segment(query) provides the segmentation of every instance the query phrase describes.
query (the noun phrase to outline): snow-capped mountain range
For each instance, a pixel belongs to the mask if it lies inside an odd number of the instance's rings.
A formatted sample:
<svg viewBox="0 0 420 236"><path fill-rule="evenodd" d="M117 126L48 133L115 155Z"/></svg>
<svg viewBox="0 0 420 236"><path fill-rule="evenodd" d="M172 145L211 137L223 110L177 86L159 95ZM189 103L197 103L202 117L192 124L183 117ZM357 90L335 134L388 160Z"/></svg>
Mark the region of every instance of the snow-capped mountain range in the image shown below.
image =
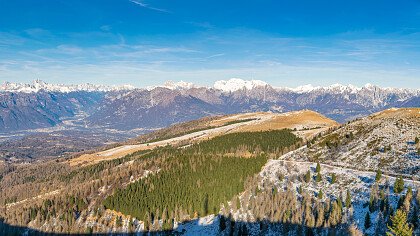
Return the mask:
<svg viewBox="0 0 420 236"><path fill-rule="evenodd" d="M325 91L343 93L356 93L364 89L369 90L381 89L389 91L419 93L420 89L387 88L382 88L368 83L361 87L359 87L352 85L333 84L329 86L314 86L310 84L299 86L295 88L285 87L278 87L272 86L265 82L260 80L245 80L237 78L233 78L228 80L222 80L216 81L212 87L201 86L190 82L181 81L177 82L171 81L167 81L162 85L150 86L145 89L152 90L156 88L167 88L173 90L186 90L194 88L203 88L219 90L223 92L233 92L241 90L252 90L258 88L263 88L267 86L276 90L290 91L297 93L307 93L315 91ZM68 85L64 84L53 84L47 83L41 80L34 80L31 84L25 83L4 82L0 87L0 91L15 92L23 92L27 93L38 92L42 90L49 92L61 92L63 93L81 91L93 92L126 91L137 89L141 89L131 85L112 85L114 86L85 83L83 84L72 84Z"/></svg>
<svg viewBox="0 0 420 236"><path fill-rule="evenodd" d="M62 124L63 119L71 119L76 116L85 127L105 127L113 129L146 129L162 127L179 122L196 119L205 116L259 111L282 112L304 109L311 109L319 112L339 122L343 122L391 107L420 107L420 89L384 88L369 84L361 87L336 84L325 87L306 85L295 88L281 87L274 87L263 81L255 80L230 79L218 81L211 87L200 86L187 82L167 82L163 85L145 88L136 88L130 85L118 86L108 86L87 84L75 85L60 85L50 84L37 80L30 84L4 82L0 89L0 132L50 127Z"/></svg>
<svg viewBox="0 0 420 236"><path fill-rule="evenodd" d="M59 92L64 93L81 91L92 92L107 92L112 91L131 90L135 88L134 86L130 85L111 86L101 85L97 85L88 83L73 85L57 84L53 84L47 83L41 80L35 80L30 84L26 83L22 83L4 82L0 87L0 91L13 92L35 93L43 90L49 92Z"/></svg>

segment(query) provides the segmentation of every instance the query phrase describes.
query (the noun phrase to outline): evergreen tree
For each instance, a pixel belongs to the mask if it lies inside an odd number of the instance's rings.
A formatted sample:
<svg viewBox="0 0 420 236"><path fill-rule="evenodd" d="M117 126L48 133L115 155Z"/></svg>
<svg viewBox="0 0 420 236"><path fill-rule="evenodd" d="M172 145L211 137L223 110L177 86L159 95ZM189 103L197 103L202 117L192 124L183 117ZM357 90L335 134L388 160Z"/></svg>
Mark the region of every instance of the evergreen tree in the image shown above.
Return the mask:
<svg viewBox="0 0 420 236"><path fill-rule="evenodd" d="M404 187L404 181L402 177L403 176L399 176L399 178L398 176L394 184L394 192L397 193L401 193L403 191Z"/></svg>
<svg viewBox="0 0 420 236"><path fill-rule="evenodd" d="M309 169L305 175L305 182L308 183L310 182L311 176L310 170Z"/></svg>
<svg viewBox="0 0 420 236"><path fill-rule="evenodd" d="M337 178L335 173L332 173L331 178L331 184L334 184L336 182L336 178Z"/></svg>
<svg viewBox="0 0 420 236"><path fill-rule="evenodd" d="M373 195L371 195L369 201L369 210L370 212L374 212L375 210L375 203Z"/></svg>
<svg viewBox="0 0 420 236"><path fill-rule="evenodd" d="M415 144L418 144L419 142L419 138L417 137L415 137Z"/></svg>
<svg viewBox="0 0 420 236"><path fill-rule="evenodd" d="M402 209L408 214L410 211L410 209L412 197L412 190L409 188L410 191L407 191L407 193L404 198L402 205Z"/></svg>
<svg viewBox="0 0 420 236"><path fill-rule="evenodd" d="M151 218L150 214L147 212L146 211L144 218L144 231L148 231L150 230Z"/></svg>
<svg viewBox="0 0 420 236"><path fill-rule="evenodd" d="M241 208L241 204L240 199L238 196L236 203L236 209L240 209Z"/></svg>
<svg viewBox="0 0 420 236"><path fill-rule="evenodd" d="M320 163L318 161L316 167L316 172L319 173L320 173L321 169Z"/></svg>
<svg viewBox="0 0 420 236"><path fill-rule="evenodd" d="M320 172L318 172L316 178L316 182L320 182L322 179Z"/></svg>
<svg viewBox="0 0 420 236"><path fill-rule="evenodd" d="M369 211L366 213L364 225L365 229L367 229L371 227L371 220Z"/></svg>
<svg viewBox="0 0 420 236"><path fill-rule="evenodd" d="M412 197L413 191L411 186L408 186L407 191L407 195L411 195Z"/></svg>
<svg viewBox="0 0 420 236"><path fill-rule="evenodd" d="M397 210L394 216L391 217L392 225L388 225L388 230L387 235L390 236L412 236L413 232L413 229L411 228L407 222L407 217L406 213L401 210Z"/></svg>
<svg viewBox="0 0 420 236"><path fill-rule="evenodd" d="M318 194L318 198L321 199L323 198L323 193L322 189L321 189Z"/></svg>
<svg viewBox="0 0 420 236"><path fill-rule="evenodd" d="M116 222L116 226L119 227L123 226L122 225L122 220L121 216L117 216Z"/></svg>
<svg viewBox="0 0 420 236"><path fill-rule="evenodd" d="M204 216L208 214L209 210L208 205L209 205L208 200L208 194L206 194L203 202L203 214Z"/></svg>
<svg viewBox="0 0 420 236"><path fill-rule="evenodd" d="M379 182L382 176L382 171L378 169L376 172L376 177L375 178L376 182Z"/></svg>
<svg viewBox="0 0 420 236"><path fill-rule="evenodd" d="M351 197L350 192L351 191L347 190L346 195L345 204L346 208L349 208L351 205Z"/></svg>
<svg viewBox="0 0 420 236"><path fill-rule="evenodd" d="M337 199L337 204L340 211L341 212L342 212L343 206L343 204L341 198L341 194Z"/></svg>

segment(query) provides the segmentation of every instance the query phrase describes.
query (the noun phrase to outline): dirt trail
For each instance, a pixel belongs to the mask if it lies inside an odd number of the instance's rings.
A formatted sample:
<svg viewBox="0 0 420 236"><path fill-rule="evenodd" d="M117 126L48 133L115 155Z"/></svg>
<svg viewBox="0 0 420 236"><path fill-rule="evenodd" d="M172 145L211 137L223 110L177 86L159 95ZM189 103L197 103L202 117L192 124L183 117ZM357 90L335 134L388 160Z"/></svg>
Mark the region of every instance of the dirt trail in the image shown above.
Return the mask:
<svg viewBox="0 0 420 236"><path fill-rule="evenodd" d="M376 172L372 171L361 170L356 168L343 167L343 166L320 163L319 163L321 166L336 169L344 170L348 171L352 171L356 173L360 173L362 175L376 175ZM318 164L316 162L302 161L295 161L280 159L282 158L284 158L287 154L287 156L293 153L294 151L287 153L279 158L279 159L273 160L268 161L266 165L262 168L264 169L266 166L271 165L275 162L285 162L295 164L307 164L314 165ZM412 183L420 186L420 181L414 180L407 178L407 176L402 175L403 178L405 182L410 182ZM387 177L391 179L396 179L400 174L389 174L382 173L382 177ZM300 148L303 148L307 146L304 146Z"/></svg>

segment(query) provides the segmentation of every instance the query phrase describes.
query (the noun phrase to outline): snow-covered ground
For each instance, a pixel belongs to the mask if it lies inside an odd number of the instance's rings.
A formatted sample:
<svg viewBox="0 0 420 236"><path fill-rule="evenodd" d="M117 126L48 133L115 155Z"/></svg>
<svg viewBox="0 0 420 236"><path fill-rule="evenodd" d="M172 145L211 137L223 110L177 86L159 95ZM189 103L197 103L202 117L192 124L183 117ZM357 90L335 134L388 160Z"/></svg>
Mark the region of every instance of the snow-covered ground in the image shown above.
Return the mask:
<svg viewBox="0 0 420 236"><path fill-rule="evenodd" d="M319 138L310 148L304 148L292 153L283 159L290 160L306 160L317 159L324 163L356 169L363 170L374 170L381 169L382 171L391 175L397 175L401 174L408 178L412 176L420 180L420 155L416 152L420 148L420 144L415 144L414 139L420 136L420 113L420 109L412 109L390 109L380 113L347 124L323 138ZM332 147L325 145L328 140Z"/></svg>
<svg viewBox="0 0 420 236"><path fill-rule="evenodd" d="M316 163L300 161L287 161L281 160L271 160L265 165L260 173L262 178L261 185L266 181L270 181L279 189L285 189L288 181L290 181L296 190L302 185L304 191L316 197L321 189L324 194L323 199L331 198L336 199L340 196L344 202L346 191L349 190L352 196L353 218L359 229L364 229L364 221L366 213L370 209L365 205L369 200L371 189L375 182L376 172L362 171L352 169L333 166L326 164L321 164L321 171L322 181L318 183L314 180L316 173L315 174ZM400 195L393 192L393 185L395 181L395 177L383 175L378 187L385 190L387 183L390 190L388 199L391 206L395 209L397 205ZM420 185L420 181L414 181L410 179L405 179L405 187L412 186L413 189L419 189ZM305 183L300 177L304 175L309 169L311 172L311 182ZM331 176L334 172L337 177L337 182L331 185ZM372 219L377 218L377 211L371 214ZM284 180L279 180L279 174L284 174ZM369 230L373 231L375 227L371 227Z"/></svg>

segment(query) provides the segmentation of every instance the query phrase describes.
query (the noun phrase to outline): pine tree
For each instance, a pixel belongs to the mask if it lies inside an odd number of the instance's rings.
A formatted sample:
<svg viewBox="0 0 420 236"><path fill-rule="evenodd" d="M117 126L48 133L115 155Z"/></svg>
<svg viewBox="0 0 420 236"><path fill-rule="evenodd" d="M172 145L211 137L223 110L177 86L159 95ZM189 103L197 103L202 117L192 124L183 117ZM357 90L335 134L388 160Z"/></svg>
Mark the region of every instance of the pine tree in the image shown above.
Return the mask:
<svg viewBox="0 0 420 236"><path fill-rule="evenodd" d="M309 169L305 175L305 182L308 183L310 182L311 174Z"/></svg>
<svg viewBox="0 0 420 236"><path fill-rule="evenodd" d="M411 195L412 197L413 191L411 186L408 186L407 191L407 195Z"/></svg>
<svg viewBox="0 0 420 236"><path fill-rule="evenodd" d="M319 173L320 173L321 169L320 163L318 161L316 167L316 172Z"/></svg>
<svg viewBox="0 0 420 236"><path fill-rule="evenodd" d="M369 201L369 210L370 212L374 212L375 210L375 203L373 195L371 195Z"/></svg>
<svg viewBox="0 0 420 236"><path fill-rule="evenodd" d="M204 216L208 214L209 210L209 209L208 205L209 207L208 198L208 194L206 194L203 202L203 212Z"/></svg>
<svg viewBox="0 0 420 236"><path fill-rule="evenodd" d="M376 182L379 182L382 176L382 171L378 169L376 172L376 177L375 178Z"/></svg>
<svg viewBox="0 0 420 236"><path fill-rule="evenodd" d="M340 212L342 212L343 206L341 198L341 194L337 199L337 204L339 208Z"/></svg>
<svg viewBox="0 0 420 236"><path fill-rule="evenodd" d="M397 210L394 216L391 217L392 224L390 227L388 224L388 228L389 232L387 232L387 236L410 236L413 234L413 230L409 225L407 222L407 217L406 213L401 210Z"/></svg>
<svg viewBox="0 0 420 236"><path fill-rule="evenodd" d="M371 224L371 220L370 216L369 211L366 213L364 225L365 229L366 229L370 228Z"/></svg>
<svg viewBox="0 0 420 236"><path fill-rule="evenodd" d="M116 222L116 226L119 227L123 226L122 225L122 220L121 216L117 216Z"/></svg>
<svg viewBox="0 0 420 236"><path fill-rule="evenodd" d="M322 203L318 203L317 206L317 210L316 208L317 212L316 223L316 227L321 227L323 225L324 221L324 213L325 215L324 205Z"/></svg>
<svg viewBox="0 0 420 236"><path fill-rule="evenodd" d="M407 193L404 198L402 205L402 209L408 214L410 211L411 202L412 198L412 191L407 191Z"/></svg>
<svg viewBox="0 0 420 236"><path fill-rule="evenodd" d="M394 184L394 192L397 193L401 193L403 191L404 187L404 181L402 177L403 176L399 176L399 178L398 176Z"/></svg>
<svg viewBox="0 0 420 236"><path fill-rule="evenodd" d="M349 191L348 189L346 195L345 204L346 208L349 208L351 205L351 196Z"/></svg>
<svg viewBox="0 0 420 236"><path fill-rule="evenodd" d="M322 179L320 172L318 172L316 178L316 182L320 182Z"/></svg>
<svg viewBox="0 0 420 236"><path fill-rule="evenodd" d="M323 198L323 193L322 189L321 189L318 194L318 198L321 199Z"/></svg>
<svg viewBox="0 0 420 236"><path fill-rule="evenodd" d="M336 182L336 178L337 178L335 173L332 173L331 178L331 184L334 184Z"/></svg>
<svg viewBox="0 0 420 236"><path fill-rule="evenodd" d="M167 208L165 208L162 213L162 217L161 217L163 224L163 230L169 230L170 228L170 220L168 218L168 212Z"/></svg>
<svg viewBox="0 0 420 236"><path fill-rule="evenodd" d="M238 196L236 203L236 209L240 209L241 208L241 204L240 199Z"/></svg>

